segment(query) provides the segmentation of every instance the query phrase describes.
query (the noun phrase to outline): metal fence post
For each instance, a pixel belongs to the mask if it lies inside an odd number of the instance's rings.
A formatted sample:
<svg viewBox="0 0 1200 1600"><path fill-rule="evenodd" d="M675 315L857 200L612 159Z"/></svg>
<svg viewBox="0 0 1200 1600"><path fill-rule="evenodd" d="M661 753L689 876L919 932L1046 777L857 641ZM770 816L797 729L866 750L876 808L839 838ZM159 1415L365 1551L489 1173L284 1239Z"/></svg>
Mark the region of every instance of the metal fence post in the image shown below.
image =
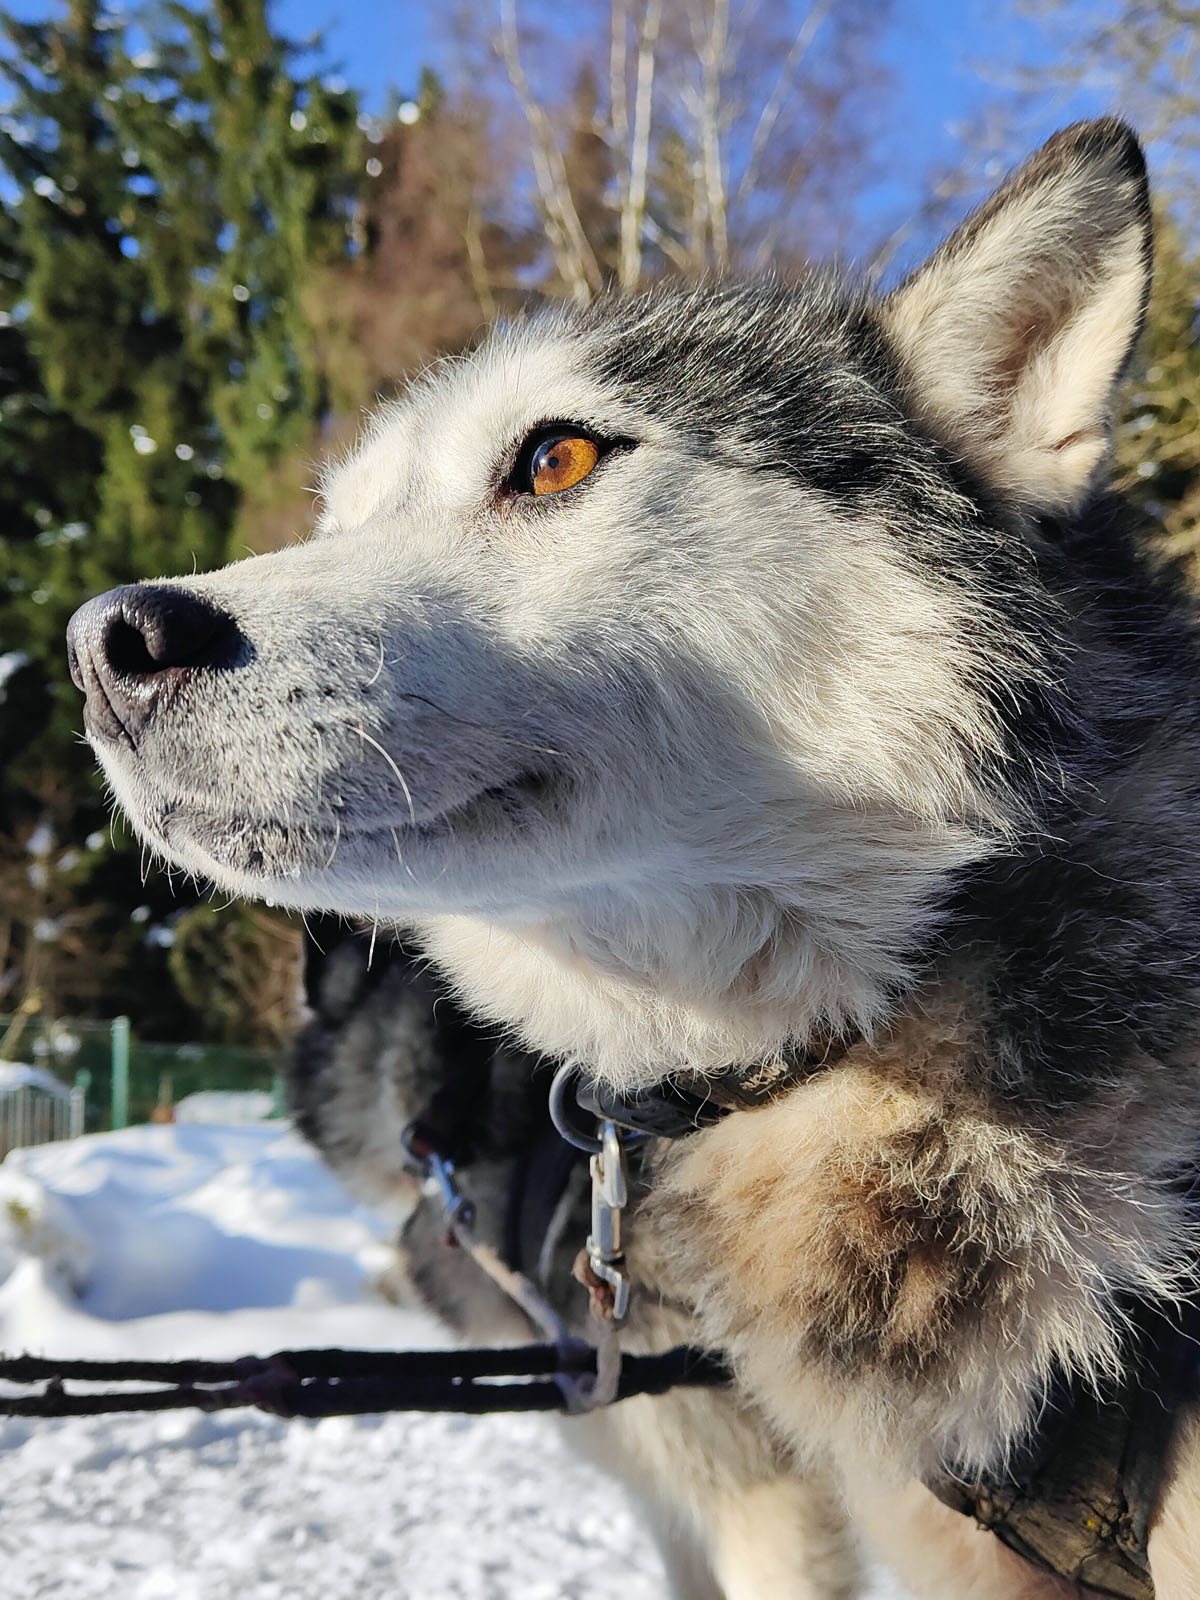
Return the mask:
<svg viewBox="0 0 1200 1600"><path fill-rule="evenodd" d="M92 1073L86 1068L76 1072L74 1085L71 1092L70 1109L69 1137L74 1138L82 1135L86 1127L87 1099L92 1080Z"/></svg>
<svg viewBox="0 0 1200 1600"><path fill-rule="evenodd" d="M128 1122L130 1043L130 1020L126 1015L113 1019L111 1026L112 1059L111 1106L111 1125L114 1130L125 1128Z"/></svg>

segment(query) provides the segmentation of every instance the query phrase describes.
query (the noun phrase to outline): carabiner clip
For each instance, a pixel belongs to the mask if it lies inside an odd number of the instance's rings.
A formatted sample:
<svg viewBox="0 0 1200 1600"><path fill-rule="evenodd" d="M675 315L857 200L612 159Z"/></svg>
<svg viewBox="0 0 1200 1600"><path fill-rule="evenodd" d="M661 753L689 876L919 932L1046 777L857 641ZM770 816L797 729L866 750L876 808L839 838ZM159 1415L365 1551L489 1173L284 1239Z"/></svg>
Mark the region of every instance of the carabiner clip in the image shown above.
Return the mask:
<svg viewBox="0 0 1200 1600"><path fill-rule="evenodd" d="M591 1230L586 1243L588 1265L593 1275L611 1289L611 1308L604 1297L602 1314L611 1322L623 1321L629 1307L631 1283L626 1269L621 1234L622 1211L628 1202L628 1177L625 1151L616 1123L606 1120L599 1125L600 1150L591 1156L589 1164L592 1183Z"/></svg>

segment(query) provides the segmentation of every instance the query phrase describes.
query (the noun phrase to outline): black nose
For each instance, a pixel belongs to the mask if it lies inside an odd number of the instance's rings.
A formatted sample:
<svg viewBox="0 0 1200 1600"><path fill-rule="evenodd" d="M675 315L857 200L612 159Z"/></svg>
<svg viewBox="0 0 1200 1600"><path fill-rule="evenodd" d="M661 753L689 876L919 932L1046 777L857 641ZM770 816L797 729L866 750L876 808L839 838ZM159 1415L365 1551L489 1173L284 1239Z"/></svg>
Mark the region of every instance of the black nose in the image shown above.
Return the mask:
<svg viewBox="0 0 1200 1600"><path fill-rule="evenodd" d="M238 635L233 619L205 598L180 588L148 584L121 586L88 602L73 615L67 630L68 656L72 679L85 694L88 729L113 739L135 734L167 693L190 671L232 663Z"/></svg>

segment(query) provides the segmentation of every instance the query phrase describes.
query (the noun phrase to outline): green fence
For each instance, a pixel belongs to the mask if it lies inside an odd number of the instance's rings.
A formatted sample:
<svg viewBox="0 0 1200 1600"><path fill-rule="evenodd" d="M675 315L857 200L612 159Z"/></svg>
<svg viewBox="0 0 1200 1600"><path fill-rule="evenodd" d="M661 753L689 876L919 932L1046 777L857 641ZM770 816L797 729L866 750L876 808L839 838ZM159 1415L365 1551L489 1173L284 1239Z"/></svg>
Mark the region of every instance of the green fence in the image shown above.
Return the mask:
<svg viewBox="0 0 1200 1600"><path fill-rule="evenodd" d="M156 1105L174 1103L200 1090L262 1090L279 1093L280 1053L270 1050L202 1043L175 1044L144 1042L129 1033L126 1019L107 1021L26 1017L17 1020L0 1014L0 1060L16 1060L47 1068L69 1085L82 1080L86 1086L86 1125L89 1132L149 1120Z"/></svg>

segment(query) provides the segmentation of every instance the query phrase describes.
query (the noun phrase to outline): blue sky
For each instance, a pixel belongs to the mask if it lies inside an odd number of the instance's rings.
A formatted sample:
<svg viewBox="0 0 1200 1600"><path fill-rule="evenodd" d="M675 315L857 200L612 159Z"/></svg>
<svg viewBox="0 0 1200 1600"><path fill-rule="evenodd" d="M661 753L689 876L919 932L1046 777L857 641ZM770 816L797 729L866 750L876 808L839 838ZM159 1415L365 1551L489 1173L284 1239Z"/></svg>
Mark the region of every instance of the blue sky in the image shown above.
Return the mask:
<svg viewBox="0 0 1200 1600"><path fill-rule="evenodd" d="M939 130L969 114L980 98L982 73L1020 52L1027 57L1041 56L1039 28L1007 3L983 3L979 0L896 0L885 43L885 55L898 80L897 126L908 136L935 139ZM437 28L428 25L437 1L386 0L381 4L360 0L275 0L274 13L283 29L297 38L319 31L325 35L330 56L342 63L346 76L381 104L389 84L401 88L411 83L424 60L435 63L441 47Z"/></svg>
<svg viewBox="0 0 1200 1600"><path fill-rule="evenodd" d="M351 84L365 92L371 109L382 109L391 86L403 91L414 85L422 63L436 64L439 42L431 37L427 24L438 0L424 0L416 5L405 0L345 0L274 0L272 12L282 32L301 39L318 32L325 36L326 54Z"/></svg>
<svg viewBox="0 0 1200 1600"><path fill-rule="evenodd" d="M883 56L896 81L886 120L890 130L879 156L901 176L872 188L863 206L867 212L899 217L918 200L917 177L936 163L955 164L959 142L954 131L977 113L1013 60L1049 61L1042 31L1008 0L895 0L883 43ZM382 0L342 0L275 0L275 15L281 28L295 38L323 32L329 57L375 110L384 106L389 89L411 90L423 62L436 66L444 45L436 22L437 0ZM1107 109L1102 96L1088 94L1045 105L1034 116L1022 140L1030 146L1073 117Z"/></svg>
<svg viewBox="0 0 1200 1600"><path fill-rule="evenodd" d="M897 136L913 151L953 153L953 126L978 109L989 79L1016 58L1047 61L1049 57L1039 25L1018 13L1014 0L892 0L892 16L885 33L883 54L897 81L892 111ZM382 109L390 87L403 91L414 86L422 63L437 65L445 44L437 20L442 0L273 0L272 11L282 30L298 40L318 32L324 36L327 58L364 94L371 109ZM1069 116L1105 108L1101 95L1064 102L1061 116L1049 112L1046 127L1033 129L1036 138ZM33 17L62 9L51 0L9 0L16 14ZM792 0L799 17L809 8L803 0ZM474 0L474 4L493 5L495 0Z"/></svg>

